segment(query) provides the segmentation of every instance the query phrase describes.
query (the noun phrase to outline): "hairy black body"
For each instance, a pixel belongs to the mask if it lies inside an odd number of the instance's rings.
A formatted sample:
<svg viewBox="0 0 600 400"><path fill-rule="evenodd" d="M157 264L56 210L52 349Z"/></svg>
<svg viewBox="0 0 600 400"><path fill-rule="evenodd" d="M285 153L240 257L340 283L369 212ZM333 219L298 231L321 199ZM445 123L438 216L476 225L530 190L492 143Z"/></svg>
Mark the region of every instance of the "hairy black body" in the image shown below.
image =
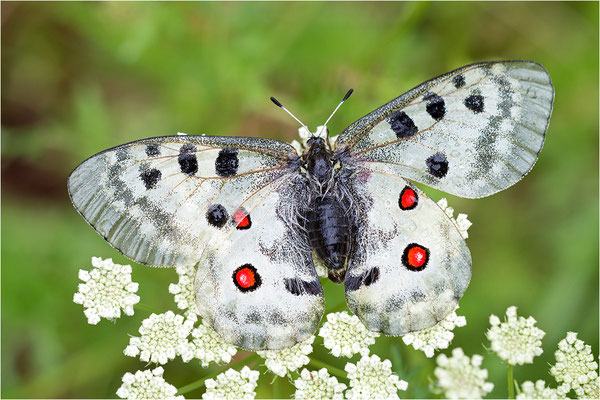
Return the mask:
<svg viewBox="0 0 600 400"><path fill-rule="evenodd" d="M339 183L334 166L333 154L322 138L311 138L308 142L308 151L303 155L311 196L308 209L305 216L305 227L308 235L311 248L328 269L329 279L338 284L344 281L346 269L346 264L350 250L351 236L351 220L347 205L340 194Z"/></svg>

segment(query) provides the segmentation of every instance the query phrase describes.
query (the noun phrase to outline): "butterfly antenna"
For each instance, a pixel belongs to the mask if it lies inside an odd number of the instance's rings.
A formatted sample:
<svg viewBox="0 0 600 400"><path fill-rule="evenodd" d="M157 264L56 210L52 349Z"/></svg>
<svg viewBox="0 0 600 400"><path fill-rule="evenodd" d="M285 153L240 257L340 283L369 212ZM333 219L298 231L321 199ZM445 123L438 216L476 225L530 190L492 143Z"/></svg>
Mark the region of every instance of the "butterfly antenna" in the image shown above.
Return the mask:
<svg viewBox="0 0 600 400"><path fill-rule="evenodd" d="M347 91L347 92L340 103L337 106L322 126L321 130L317 132L317 136L320 136L320 134L322 130L326 128L327 124L331 119L333 116L341 106L350 96L353 92L352 88Z"/></svg>
<svg viewBox="0 0 600 400"><path fill-rule="evenodd" d="M309 129L308 129L304 123L303 123L294 115L286 108L275 98L274 97L270 97L270 100L276 105L281 108L286 112L293 118L309 133L310 133Z"/></svg>

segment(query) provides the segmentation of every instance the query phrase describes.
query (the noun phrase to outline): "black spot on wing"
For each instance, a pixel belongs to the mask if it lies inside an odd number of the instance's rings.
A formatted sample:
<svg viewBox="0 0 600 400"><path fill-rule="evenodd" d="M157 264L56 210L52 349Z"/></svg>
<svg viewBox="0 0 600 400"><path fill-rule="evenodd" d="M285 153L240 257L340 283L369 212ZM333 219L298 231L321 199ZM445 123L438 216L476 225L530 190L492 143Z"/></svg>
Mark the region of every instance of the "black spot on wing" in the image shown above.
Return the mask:
<svg viewBox="0 0 600 400"><path fill-rule="evenodd" d="M429 173L434 176L438 178L442 178L447 175L449 168L449 164L447 159L445 155L439 152L427 158L426 163Z"/></svg>
<svg viewBox="0 0 600 400"><path fill-rule="evenodd" d="M159 144L153 143L149 144L148 144L145 149L145 152L148 157L155 157L160 155L160 149L158 145Z"/></svg>
<svg viewBox="0 0 600 400"><path fill-rule="evenodd" d="M215 170L217 174L222 177L227 177L234 176L237 172L239 165L238 150L234 148L226 148L228 147L222 149L219 153L217 158L215 162Z"/></svg>
<svg viewBox="0 0 600 400"><path fill-rule="evenodd" d="M347 274L344 282L345 288L345 292L354 291L359 289L362 285L369 286L374 283L378 281L380 277L380 271L378 267L373 267L359 276L349 275Z"/></svg>
<svg viewBox="0 0 600 400"><path fill-rule="evenodd" d="M129 149L127 148L121 148L117 150L115 155L118 162L124 161L125 160L129 158Z"/></svg>
<svg viewBox="0 0 600 400"><path fill-rule="evenodd" d="M442 97L432 92L426 94L423 98L426 102L426 110L430 116L434 119L438 121L442 119L445 115L446 111L445 106L445 102Z"/></svg>
<svg viewBox="0 0 600 400"><path fill-rule="evenodd" d="M209 224L217 228L221 228L227 223L229 216L225 208L220 204L212 204L208 209L206 213L206 218Z"/></svg>
<svg viewBox="0 0 600 400"><path fill-rule="evenodd" d="M388 117L388 121L392 130L396 133L396 136L400 139L410 138L416 134L418 130L413 120L403 111L399 110L394 112Z"/></svg>
<svg viewBox="0 0 600 400"><path fill-rule="evenodd" d="M483 111L484 109L484 101L483 96L479 95L471 95L464 100L464 105L469 109L475 113L479 113Z"/></svg>
<svg viewBox="0 0 600 400"><path fill-rule="evenodd" d="M180 149L180 153L178 159L181 171L186 174L191 176L195 174L198 170L198 165L197 158L195 154L196 150L195 146L189 144L185 144Z"/></svg>
<svg viewBox="0 0 600 400"><path fill-rule="evenodd" d="M151 168L153 169L147 169L142 172L141 172L140 176L147 190L153 188L160 179L162 175L161 171L155 168Z"/></svg>
<svg viewBox="0 0 600 400"><path fill-rule="evenodd" d="M289 292L296 296L305 295L318 295L323 293L321 284L319 280L311 281L305 281L301 279L297 278L290 279L286 278L284 281L285 289Z"/></svg>
<svg viewBox="0 0 600 400"><path fill-rule="evenodd" d="M453 83L455 87L456 88L458 89L464 86L466 83L465 79L463 75L456 75L453 79Z"/></svg>

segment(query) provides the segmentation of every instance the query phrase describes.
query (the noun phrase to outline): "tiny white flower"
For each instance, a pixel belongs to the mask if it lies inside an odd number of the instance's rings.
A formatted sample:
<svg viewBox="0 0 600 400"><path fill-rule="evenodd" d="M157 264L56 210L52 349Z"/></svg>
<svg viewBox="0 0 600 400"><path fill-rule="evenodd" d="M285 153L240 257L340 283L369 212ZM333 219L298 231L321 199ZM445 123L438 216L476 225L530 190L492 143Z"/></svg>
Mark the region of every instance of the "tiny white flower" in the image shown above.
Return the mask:
<svg viewBox="0 0 600 400"><path fill-rule="evenodd" d="M468 220L468 214L459 213L455 220L453 216L454 212L453 208L448 206L447 198L441 198L437 203L440 208L454 221L462 237L465 239L469 238L468 230L471 226L472 222Z"/></svg>
<svg viewBox="0 0 600 400"><path fill-rule="evenodd" d="M197 358L203 367L207 367L210 362L223 363L225 364L230 362L233 356L237 353L237 348L223 341L219 335L209 326L202 322L198 327L192 330L191 334L193 338L188 344L186 349L181 355L184 362L187 362L193 358Z"/></svg>
<svg viewBox="0 0 600 400"><path fill-rule="evenodd" d="M178 308L184 311L183 314L186 318L196 321L197 317L197 310L195 301L194 282L196 270L194 266L179 266L175 268L179 278L178 284L170 284L169 288L169 292L174 295L174 299Z"/></svg>
<svg viewBox="0 0 600 400"><path fill-rule="evenodd" d="M502 360L512 365L522 365L526 363L533 363L533 358L542 354L542 344L541 340L544 336L545 332L535 326L536 321L533 317L525 318L517 315L517 307L511 305L506 312L506 321L501 323L499 318L494 315L490 315L490 320L491 328L486 332L486 336L491 343L491 350L495 352Z"/></svg>
<svg viewBox="0 0 600 400"><path fill-rule="evenodd" d="M120 398L127 399L171 399L182 400L185 398L182 395L176 396L177 389L172 385L166 382L163 377L163 367L158 367L152 370L137 371L135 374L127 373L121 378L123 383L116 393Z"/></svg>
<svg viewBox="0 0 600 400"><path fill-rule="evenodd" d="M80 270L78 276L84 283L78 284L78 292L74 294L73 301L78 304L82 304L84 308L84 314L87 318L89 323L95 325L103 318L113 320L120 317L122 311L127 315L135 314L133 306L139 302L140 298L136 293L139 285L131 280L132 269L130 265L121 265L113 263L112 259L103 260L97 257L92 257L92 271Z"/></svg>
<svg viewBox="0 0 600 400"><path fill-rule="evenodd" d="M381 360L377 355L369 356L364 352L361 359L356 364L347 363L344 370L346 370L350 388L346 393L346 398L351 399L398 399L397 391L401 390L405 391L408 385L406 381L400 380L398 376L391 371L392 363L388 360Z"/></svg>
<svg viewBox="0 0 600 400"><path fill-rule="evenodd" d="M260 373L252 370L245 365L240 372L230 369L220 374L214 379L209 379L205 381L206 391L202 396L203 399L211 400L224 399L230 399L239 400L237 399L249 400L254 399L256 395L254 391L257 385L257 381Z"/></svg>
<svg viewBox="0 0 600 400"><path fill-rule="evenodd" d="M323 264L323 262L315 257L314 259L313 257L313 262L317 273L319 277L322 277L327 278L328 276L328 271L327 267Z"/></svg>
<svg viewBox="0 0 600 400"><path fill-rule="evenodd" d="M320 329L318 335L324 338L324 346L336 357L344 356L350 357L363 351L369 352L368 347L375 343L375 338L379 337L379 333L369 331L360 321L356 315L351 315L344 311L342 312L327 314L327 320Z"/></svg>
<svg viewBox="0 0 600 400"><path fill-rule="evenodd" d="M428 358L432 358L436 349L447 349L454 336L453 331L454 327L461 327L466 325L466 320L464 316L458 316L456 313L457 306L455 310L434 326L430 328L406 334L402 338L402 339L406 345L411 345L417 350L423 351Z"/></svg>
<svg viewBox="0 0 600 400"><path fill-rule="evenodd" d="M593 370L593 373L588 374L589 379L587 383L583 384L579 387L576 387L574 390L577 395L581 400L582 398L589 399L600 399L600 379L597 372Z"/></svg>
<svg viewBox="0 0 600 400"><path fill-rule="evenodd" d="M289 372L298 370L301 367L305 365L310 361L307 355L312 352L312 344L314 341L315 337L311 336L310 338L303 342L298 343L290 348L282 350L275 350L257 351L258 355L265 359L265 364L268 369L277 375L283 377Z"/></svg>
<svg viewBox="0 0 600 400"><path fill-rule="evenodd" d="M594 382L597 389L598 370L598 365L591 351L591 347L587 345L581 340L577 338L577 333L573 332L568 332L566 338L562 340L558 343L558 349L555 353L556 364L551 367L550 372L555 378L557 382L562 383L561 388L567 393L570 389L574 389L578 395L581 393L585 395L585 391L594 391ZM587 390L582 388L587 385Z"/></svg>
<svg viewBox="0 0 600 400"><path fill-rule="evenodd" d="M444 354L440 354L436 360L438 367L433 371L437 379L436 386L440 388L448 398L457 399L467 398L476 399L481 398L492 390L494 385L485 381L488 377L487 369L481 369L482 357L478 355L474 355L470 358L466 356L461 348L456 348L452 350L452 357L448 357Z"/></svg>
<svg viewBox="0 0 600 400"><path fill-rule="evenodd" d="M294 381L294 385L296 389L294 396L295 399L300 400L324 399L342 400L344 397L343 393L346 388L346 385L342 383L338 383L338 380L334 377L330 376L326 368L323 368L317 372L318 371L309 371L306 369L301 370L300 378Z"/></svg>
<svg viewBox="0 0 600 400"><path fill-rule="evenodd" d="M566 398L566 396L558 390L547 387L545 381L541 380L538 380L534 383L530 381L525 381L521 386L521 390L519 394L517 394L516 399L559 399Z"/></svg>
<svg viewBox="0 0 600 400"><path fill-rule="evenodd" d="M139 355L141 361L164 364L187 351L189 346L187 339L193 327L193 321L184 319L182 315L175 315L171 310L161 314L152 314L143 321L139 329L140 337L131 337L129 344L124 350L125 355L134 357Z"/></svg>

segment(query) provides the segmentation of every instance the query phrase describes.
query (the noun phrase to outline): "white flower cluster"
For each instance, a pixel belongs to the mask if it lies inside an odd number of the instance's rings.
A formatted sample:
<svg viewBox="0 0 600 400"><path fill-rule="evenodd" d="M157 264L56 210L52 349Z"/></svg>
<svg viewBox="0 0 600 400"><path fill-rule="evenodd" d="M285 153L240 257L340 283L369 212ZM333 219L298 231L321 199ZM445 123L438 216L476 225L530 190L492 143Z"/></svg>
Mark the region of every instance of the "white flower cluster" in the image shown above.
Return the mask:
<svg viewBox="0 0 600 400"><path fill-rule="evenodd" d="M544 386L547 384L542 380L538 380L534 383L530 381L525 381L521 386L521 390L519 394L517 394L516 399L560 399L567 397L562 393L556 389L554 389Z"/></svg>
<svg viewBox="0 0 600 400"><path fill-rule="evenodd" d="M172 385L166 382L162 376L164 371L162 367L158 367L152 370L138 371L134 374L127 372L122 378L123 383L116 393L120 398L127 399L169 399L182 400L185 398L182 395L176 396L177 389Z"/></svg>
<svg viewBox="0 0 600 400"><path fill-rule="evenodd" d="M356 315L351 315L344 311L342 312L327 314L327 320L320 329L318 335L324 338L324 346L336 357L344 356L349 357L355 354L365 351L368 353L368 346L375 344L375 338L379 337L379 333L369 331L360 321Z"/></svg>
<svg viewBox="0 0 600 400"><path fill-rule="evenodd" d="M400 380L398 376L391 371L392 363L388 360L382 361L377 355L369 356L364 352L361 359L356 364L347 363L345 367L350 384L350 389L345 393L348 399L398 399L397 390L406 390L408 385L406 381Z"/></svg>
<svg viewBox="0 0 600 400"><path fill-rule="evenodd" d="M437 203L438 205L450 218L454 220L462 237L466 240L469 236L468 234L468 230L472 224L468 219L468 214L459 213L455 220L453 216L454 212L453 208L448 206L447 198L441 198Z"/></svg>
<svg viewBox="0 0 600 400"><path fill-rule="evenodd" d="M140 337L131 337L129 344L124 351L125 355L134 357L139 354L142 361L164 364L176 356L182 354L188 350L188 343L187 339L193 327L193 321L184 319L182 315L175 315L171 310L161 314L152 314L143 321L139 329Z"/></svg>
<svg viewBox="0 0 600 400"><path fill-rule="evenodd" d="M296 389L294 396L295 400L324 400L328 399L337 400L342 400L344 397L343 393L346 388L346 385L338 382L336 378L329 375L326 368L323 368L317 372L318 371L309 371L306 369L301 370L300 378L294 381L294 385Z"/></svg>
<svg viewBox="0 0 600 400"><path fill-rule="evenodd" d="M186 318L191 319L195 321L197 319L197 315L194 290L195 268L194 266L179 266L175 268L179 278L178 284L170 284L169 288L169 292L174 295L174 299L178 308L184 311L183 313Z"/></svg>
<svg viewBox="0 0 600 400"><path fill-rule="evenodd" d="M454 336L453 331L454 327L461 327L466 325L466 318L463 316L458 316L455 310L436 325L430 328L406 334L402 338L402 339L406 345L412 345L414 349L423 351L428 358L432 358L436 349L447 349Z"/></svg>
<svg viewBox="0 0 600 400"><path fill-rule="evenodd" d="M598 399L598 364L595 360L590 346L585 344L582 340L577 339L577 333L572 332L568 332L566 338L560 341L558 345L558 349L555 353L556 364L550 368L550 372L555 378L557 382L562 384L558 389L567 394L572 389L576 392L579 397L592 397L594 394Z"/></svg>
<svg viewBox="0 0 600 400"><path fill-rule="evenodd" d="M310 338L303 342L298 343L291 348L277 351L273 350L257 351L258 355L265 359L265 364L268 369L277 375L283 377L289 372L298 370L301 367L309 363L310 359L307 355L312 352L312 344L314 341L315 337L311 336Z"/></svg>
<svg viewBox="0 0 600 400"><path fill-rule="evenodd" d="M138 283L133 282L131 277L132 269L130 265L121 265L113 263L112 259L103 260L97 257L92 257L92 268L89 272L85 270L79 270L79 279L85 282L78 285L78 292L74 294L73 301L78 304L82 304L89 324L97 324L101 318L114 319L121 317L121 310L127 315L134 315L133 306L139 302L140 297L135 294L138 289Z"/></svg>
<svg viewBox="0 0 600 400"><path fill-rule="evenodd" d="M486 382L488 375L487 369L480 369L483 358L479 355L475 355L471 358L465 355L461 348L456 348L452 350L452 357L449 358L444 354L439 355L436 360L438 367L435 368L434 374L438 380L437 384L444 393L446 397L454 399L465 398L477 399L481 398L492 390L494 386L492 383Z"/></svg>
<svg viewBox="0 0 600 400"><path fill-rule="evenodd" d="M234 355L237 353L237 348L223 341L217 333L203 321L200 325L192 330L191 334L193 339L187 344L186 350L181 353L182 361L187 362L194 358L198 359L203 367L208 367L210 362L223 363L229 363Z"/></svg>
<svg viewBox="0 0 600 400"><path fill-rule="evenodd" d="M257 381L259 377L259 372L251 370L248 366L244 366L240 372L230 369L220 374L214 379L209 379L205 381L206 391L202 396L203 399L212 400L228 399L237 400L241 399L246 400L254 399L256 395L254 391L257 385Z"/></svg>
<svg viewBox="0 0 600 400"><path fill-rule="evenodd" d="M541 340L544 336L545 332L535 326L536 320L531 316L526 319L517 315L517 307L511 306L506 311L506 322L501 323L499 318L492 314L489 319L491 326L486 335L491 344L491 350L495 352L501 359L512 365L522 365L526 363L533 363L533 358L542 354L542 344Z"/></svg>

